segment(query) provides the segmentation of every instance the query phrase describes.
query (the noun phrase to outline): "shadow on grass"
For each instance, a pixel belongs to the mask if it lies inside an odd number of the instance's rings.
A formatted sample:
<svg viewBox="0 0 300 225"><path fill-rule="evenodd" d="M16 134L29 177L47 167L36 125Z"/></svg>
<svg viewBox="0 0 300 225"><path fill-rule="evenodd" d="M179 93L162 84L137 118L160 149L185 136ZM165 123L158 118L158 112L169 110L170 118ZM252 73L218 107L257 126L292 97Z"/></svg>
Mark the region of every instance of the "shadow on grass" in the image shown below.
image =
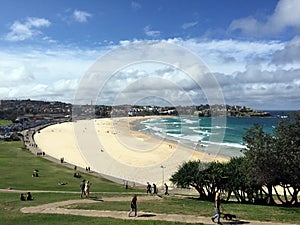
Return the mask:
<svg viewBox="0 0 300 225"><path fill-rule="evenodd" d="M104 200L97 197L97 196L95 197L89 197L90 200L98 201L103 202Z"/></svg>
<svg viewBox="0 0 300 225"><path fill-rule="evenodd" d="M227 224L231 225L238 224L248 224L250 223L246 221L236 220L231 220L233 221L229 221L221 222L221 224L226 225Z"/></svg>
<svg viewBox="0 0 300 225"><path fill-rule="evenodd" d="M138 217L152 217L157 216L155 214L146 213L138 215Z"/></svg>

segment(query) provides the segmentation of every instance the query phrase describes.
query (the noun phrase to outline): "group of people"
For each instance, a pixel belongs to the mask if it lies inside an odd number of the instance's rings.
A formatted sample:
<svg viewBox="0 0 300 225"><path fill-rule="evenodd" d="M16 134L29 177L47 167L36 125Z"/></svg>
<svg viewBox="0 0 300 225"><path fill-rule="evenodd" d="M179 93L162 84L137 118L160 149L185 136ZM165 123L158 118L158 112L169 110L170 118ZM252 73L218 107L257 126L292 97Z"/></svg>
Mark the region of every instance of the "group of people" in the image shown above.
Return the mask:
<svg viewBox="0 0 300 225"><path fill-rule="evenodd" d="M26 194L21 193L20 196L20 200L23 201L29 200L33 200L33 198L30 192L26 192L28 193Z"/></svg>
<svg viewBox="0 0 300 225"><path fill-rule="evenodd" d="M91 184L87 179L87 182L84 178L80 184L81 194L81 196L80 194L81 198L86 197L84 198L88 198L90 193L90 188Z"/></svg>
<svg viewBox="0 0 300 225"><path fill-rule="evenodd" d="M146 190L147 194L154 194L154 195L158 194L158 190L156 184L153 183L153 189L150 183L148 181L147 183ZM165 195L169 195L168 188L168 186L165 182L164 187L164 193Z"/></svg>

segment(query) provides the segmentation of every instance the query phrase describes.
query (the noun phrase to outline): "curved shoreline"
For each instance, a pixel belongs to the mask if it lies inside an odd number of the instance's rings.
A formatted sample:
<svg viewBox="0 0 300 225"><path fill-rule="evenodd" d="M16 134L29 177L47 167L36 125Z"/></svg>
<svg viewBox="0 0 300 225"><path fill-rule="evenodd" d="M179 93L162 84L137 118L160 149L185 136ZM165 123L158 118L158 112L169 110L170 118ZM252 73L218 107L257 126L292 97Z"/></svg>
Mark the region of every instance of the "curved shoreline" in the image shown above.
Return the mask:
<svg viewBox="0 0 300 225"><path fill-rule="evenodd" d="M200 159L202 161L228 161L226 157L198 151L180 145L168 140L161 140L157 138L131 129L130 124L133 120L141 119L140 117L107 118L79 121L53 125L41 130L39 133L35 134L35 140L40 149L48 155L57 159L63 158L67 162L84 168L88 166L94 171L104 175L142 184L148 182L156 183L160 186L167 182L170 177L184 161ZM146 120L147 117L141 118Z"/></svg>

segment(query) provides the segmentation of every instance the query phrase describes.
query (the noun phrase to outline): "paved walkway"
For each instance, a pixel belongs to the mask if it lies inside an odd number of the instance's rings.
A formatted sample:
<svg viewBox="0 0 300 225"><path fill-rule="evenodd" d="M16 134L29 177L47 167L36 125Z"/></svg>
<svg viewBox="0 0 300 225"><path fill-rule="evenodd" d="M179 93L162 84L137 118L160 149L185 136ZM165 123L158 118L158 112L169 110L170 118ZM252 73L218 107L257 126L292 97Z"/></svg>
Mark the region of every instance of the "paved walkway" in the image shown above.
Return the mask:
<svg viewBox="0 0 300 225"><path fill-rule="evenodd" d="M151 213L138 211L138 217L128 217L126 211L118 211L96 210L69 209L65 207L72 204L85 203L95 203L95 200L87 199L80 199L76 200L71 200L40 205L38 206L26 207L21 209L21 213L31 213L54 214L65 214L86 216L93 217L106 217L122 219L129 220L157 220L170 221L188 223L195 223L214 224L209 217L197 216L193 215L171 214L167 214L151 212ZM240 224L263 225L291 225L293 224L282 223L266 222L256 221L252 221L234 220L232 221L223 221L222 224ZM97 199L96 201L100 202L107 201L130 201L130 197L120 197L116 198L109 198ZM142 197L139 197L139 201L146 201L155 198L151 196L146 196Z"/></svg>

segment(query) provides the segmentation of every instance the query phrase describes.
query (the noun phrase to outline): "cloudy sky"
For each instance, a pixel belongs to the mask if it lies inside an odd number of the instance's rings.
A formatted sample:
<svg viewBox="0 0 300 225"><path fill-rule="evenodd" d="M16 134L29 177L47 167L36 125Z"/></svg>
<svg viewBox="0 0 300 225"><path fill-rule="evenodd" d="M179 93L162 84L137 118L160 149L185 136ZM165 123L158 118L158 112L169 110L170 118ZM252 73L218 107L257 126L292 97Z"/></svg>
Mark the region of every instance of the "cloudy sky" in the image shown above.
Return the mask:
<svg viewBox="0 0 300 225"><path fill-rule="evenodd" d="M217 82L223 95L225 104L236 105L245 105L258 109L300 109L300 0L230 0L226 1L212 0L196 0L152 1L104 0L98 1L66 0L62 1L54 0L11 0L1 2L0 13L0 99L26 99L73 102L78 90L89 71L107 55L113 60L111 52L118 53L118 49L136 43L163 43L177 46L196 55ZM133 103L128 101L134 93L136 102L147 102L157 98L175 105L187 103L184 96L188 96L192 103L199 104L209 102L205 97L212 96L213 90L207 95L207 87L195 85L189 75L181 72L182 51L166 51L161 54L171 54L179 63L175 65L167 65L163 63L143 63L136 61L126 61L129 65L122 68L113 68L117 73L112 74L104 83L100 83L96 94L98 104ZM90 102L89 96L79 96Z"/></svg>

